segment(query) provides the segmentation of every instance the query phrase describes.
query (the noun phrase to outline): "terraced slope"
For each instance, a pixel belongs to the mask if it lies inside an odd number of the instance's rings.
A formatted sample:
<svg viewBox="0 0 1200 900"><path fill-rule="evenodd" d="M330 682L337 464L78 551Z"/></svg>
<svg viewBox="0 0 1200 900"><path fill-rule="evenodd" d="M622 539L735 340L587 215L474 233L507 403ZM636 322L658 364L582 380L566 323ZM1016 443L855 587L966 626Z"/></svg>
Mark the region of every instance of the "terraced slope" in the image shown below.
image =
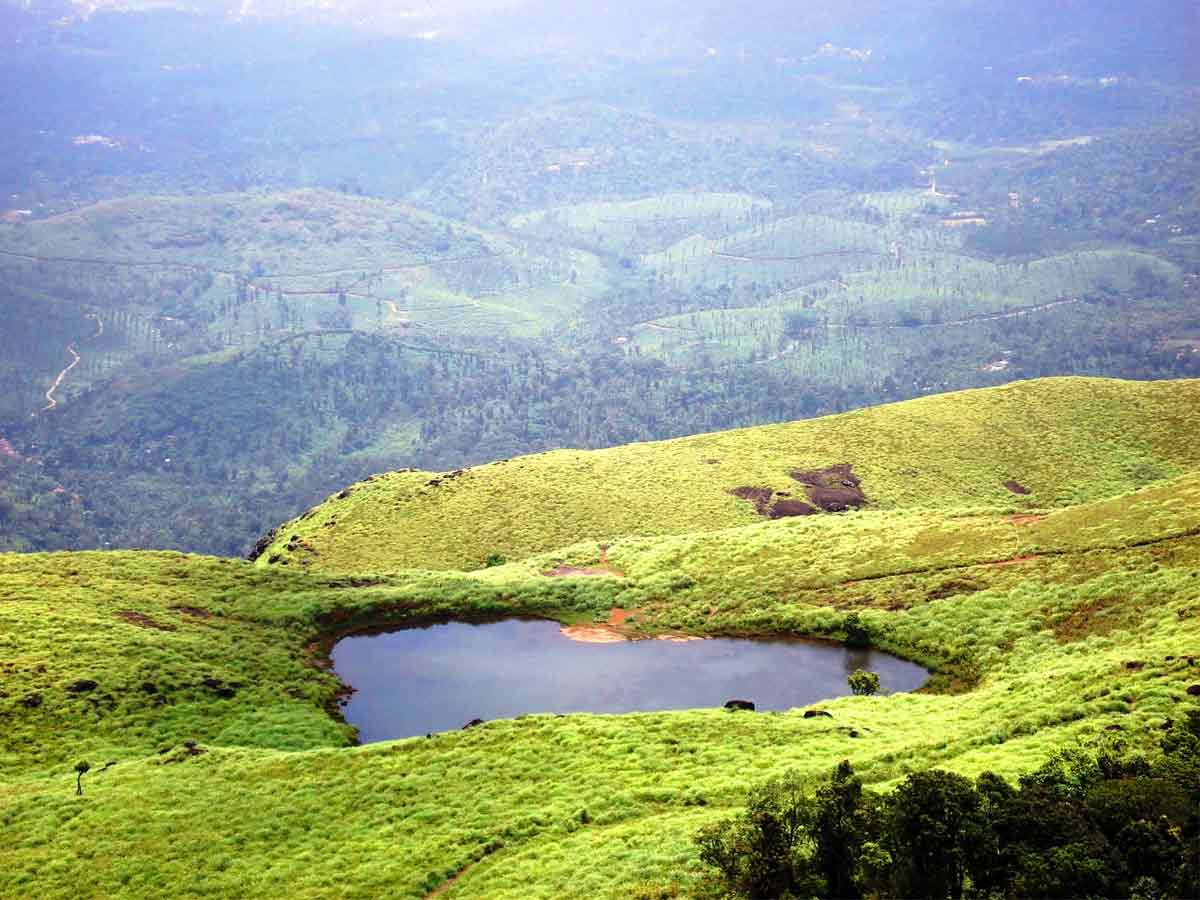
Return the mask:
<svg viewBox="0 0 1200 900"><path fill-rule="evenodd" d="M150 297L149 307L165 305L160 296L183 295L155 313L184 321L203 312L227 325L232 312L249 314L257 301L291 302L296 316L311 324L337 308L347 325L363 330L416 327L460 332L508 330L535 334L548 322L567 317L608 284L596 257L581 250L555 251L552 259L503 234L485 231L400 204L320 190L306 189L274 194L226 194L206 196L135 196L20 225L0 225L0 269L8 278L29 280L32 266L49 293L68 293L83 278L90 285L89 299L101 308L127 306L130 297Z"/></svg>
<svg viewBox="0 0 1200 900"><path fill-rule="evenodd" d="M676 534L751 524L767 517L812 512L822 524L831 521L822 508L1024 511L1054 509L1109 497L1200 467L1200 381L1141 383L1085 378L1062 378L1015 383L1002 387L932 397L820 419L592 451L557 451L446 474L419 472L390 473L353 486L283 527L259 559L260 565L297 565L315 573L378 572L410 568L475 570L493 555L517 560L583 540L610 542L627 536Z"/></svg>

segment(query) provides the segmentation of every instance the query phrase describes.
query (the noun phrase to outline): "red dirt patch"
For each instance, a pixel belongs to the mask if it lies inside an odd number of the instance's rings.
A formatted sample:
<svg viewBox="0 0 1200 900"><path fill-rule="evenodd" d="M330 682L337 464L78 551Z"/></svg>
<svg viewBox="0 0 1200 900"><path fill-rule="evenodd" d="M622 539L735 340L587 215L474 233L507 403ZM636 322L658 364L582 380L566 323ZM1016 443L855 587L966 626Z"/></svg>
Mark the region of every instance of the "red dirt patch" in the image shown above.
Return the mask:
<svg viewBox="0 0 1200 900"><path fill-rule="evenodd" d="M561 628L561 634L573 640L588 643L613 643L639 639L641 636L634 633L627 623L640 610L614 607L611 611L606 624L569 626Z"/></svg>
<svg viewBox="0 0 1200 900"><path fill-rule="evenodd" d="M631 618L638 613L638 609L626 609L615 607L611 610L608 625L618 627L623 625Z"/></svg>
<svg viewBox="0 0 1200 900"><path fill-rule="evenodd" d="M852 465L843 463L820 470L791 472L791 477L805 485L809 500L825 512L842 512L852 508L860 508L868 501L861 487L861 482L852 470Z"/></svg>
<svg viewBox="0 0 1200 900"><path fill-rule="evenodd" d="M993 568L1006 567L1023 564L1037 560L1037 556L1030 555L1028 556L1015 557L1011 559L987 563L988 566Z"/></svg>
<svg viewBox="0 0 1200 900"><path fill-rule="evenodd" d="M140 627L170 632L177 630L176 626L158 622L151 618L141 613L131 610L121 610L116 613L119 618L129 623Z"/></svg>
<svg viewBox="0 0 1200 900"><path fill-rule="evenodd" d="M610 567L580 567L561 565L549 571L541 574L545 577L558 578L556 577L624 577L624 573Z"/></svg>
<svg viewBox="0 0 1200 900"><path fill-rule="evenodd" d="M1008 520L1011 524L1019 526L1032 524L1044 520L1047 516L1044 514L1019 514L1010 516Z"/></svg>
<svg viewBox="0 0 1200 900"><path fill-rule="evenodd" d="M1010 479L1003 483L1004 487L1014 494L1021 495L1027 495L1031 493L1031 490L1018 482Z"/></svg>

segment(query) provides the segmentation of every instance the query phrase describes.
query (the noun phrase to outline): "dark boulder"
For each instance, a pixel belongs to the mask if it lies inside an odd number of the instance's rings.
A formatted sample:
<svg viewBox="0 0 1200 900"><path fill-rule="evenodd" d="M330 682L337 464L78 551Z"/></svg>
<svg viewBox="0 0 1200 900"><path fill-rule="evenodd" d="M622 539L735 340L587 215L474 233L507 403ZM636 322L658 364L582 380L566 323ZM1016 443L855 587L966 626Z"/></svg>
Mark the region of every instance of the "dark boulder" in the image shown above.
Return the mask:
<svg viewBox="0 0 1200 900"><path fill-rule="evenodd" d="M43 697L38 693L32 693L24 697L21 702L26 708L33 709L40 707L43 702Z"/></svg>
<svg viewBox="0 0 1200 900"><path fill-rule="evenodd" d="M485 720L479 718L475 718L470 721L463 726L461 730L465 730L477 727L483 725L485 722Z"/></svg>
<svg viewBox="0 0 1200 900"><path fill-rule="evenodd" d="M1191 684L1187 689L1187 694L1191 696L1200 696L1200 684Z"/></svg>
<svg viewBox="0 0 1200 900"><path fill-rule="evenodd" d="M274 541L277 535L277 529L272 529L269 533L260 538L255 544L246 557L248 561L252 562L260 558L263 554Z"/></svg>
<svg viewBox="0 0 1200 900"><path fill-rule="evenodd" d="M238 685L232 684L226 684L219 679L208 677L202 681L203 686L213 691L219 697L225 699L230 699L235 696Z"/></svg>
<svg viewBox="0 0 1200 900"><path fill-rule="evenodd" d="M808 719L818 717L827 717L832 718L832 714L825 710L817 709L812 709L804 711L803 718Z"/></svg>
<svg viewBox="0 0 1200 900"><path fill-rule="evenodd" d="M731 699L724 704L724 708L728 710L740 710L753 711L756 709L754 702L741 699Z"/></svg>
<svg viewBox="0 0 1200 900"><path fill-rule="evenodd" d="M67 692L75 694L86 693L96 689L99 685L96 681L89 679L80 679L67 686Z"/></svg>
<svg viewBox="0 0 1200 900"><path fill-rule="evenodd" d="M770 508L768 512L769 517L773 519L811 515L817 513L817 508L805 502L796 500L777 500Z"/></svg>

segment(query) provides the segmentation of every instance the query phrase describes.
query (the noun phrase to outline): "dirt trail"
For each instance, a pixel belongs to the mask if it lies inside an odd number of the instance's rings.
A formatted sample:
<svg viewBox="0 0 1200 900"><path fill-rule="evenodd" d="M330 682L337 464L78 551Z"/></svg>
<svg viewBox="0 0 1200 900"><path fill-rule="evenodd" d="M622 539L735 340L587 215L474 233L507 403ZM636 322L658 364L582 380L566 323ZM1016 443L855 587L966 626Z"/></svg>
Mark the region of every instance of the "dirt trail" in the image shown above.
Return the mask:
<svg viewBox="0 0 1200 900"><path fill-rule="evenodd" d="M958 319L948 321L908 325L896 323L875 323L871 322L853 323L834 323L826 326L831 329L852 330L913 330L958 327L984 322L995 321L1021 317L1042 312L1062 306L1083 303L1079 298L1065 298L1039 304L1002 311L976 314Z"/></svg>
<svg viewBox="0 0 1200 900"><path fill-rule="evenodd" d="M879 327L902 328L909 327L924 328L953 327L988 321L996 321L1020 317L1044 311L1061 306L1082 303L1079 298L1061 299L1041 304L999 312L978 314L960 319L939 323L927 323L916 326L893 325L889 326L874 326Z"/></svg>
<svg viewBox="0 0 1200 900"><path fill-rule="evenodd" d="M913 330L961 327L973 324L1017 318L1035 314L1063 306L1083 303L1080 298L1070 298L997 312L982 313L950 321L909 325L871 322L855 323L827 323L824 328L849 331L862 330ZM792 342L787 347L761 360L729 364L735 366L763 365L774 362L795 352L800 347L800 342ZM693 331L679 326L665 325L653 320L634 324L629 331L645 328L662 331Z"/></svg>
<svg viewBox="0 0 1200 900"><path fill-rule="evenodd" d="M47 404L40 412L48 411L57 407L58 402L54 395L69 374L81 362L81 356L78 352L75 343L71 343L66 348L73 360L60 372L45 395ZM88 314L84 317L94 321L97 326L96 332L85 340L92 341L103 335L104 331L103 322L97 314Z"/></svg>
<svg viewBox="0 0 1200 900"><path fill-rule="evenodd" d="M850 250L832 251L794 256L747 256L718 251L710 247L709 254L717 258L745 262L792 262L827 257L854 256L873 256L890 257L894 254L881 253L871 250Z"/></svg>
<svg viewBox="0 0 1200 900"><path fill-rule="evenodd" d="M442 896L448 892L462 879L478 866L484 860L480 860L469 865L446 881L441 885L426 895L426 900Z"/></svg>
<svg viewBox="0 0 1200 900"><path fill-rule="evenodd" d="M916 325L906 325L887 323L872 323L850 324L841 323L827 324L827 328L850 331L859 330L912 330L960 327L972 324L1016 318L1038 313L1062 306L1081 303L1082 299L1062 299L1038 305L1000 312L978 314L960 319L936 323L924 323ZM801 343L794 341L783 349L761 360L732 364L736 366L763 365L775 362L795 352L800 348Z"/></svg>
<svg viewBox="0 0 1200 900"><path fill-rule="evenodd" d="M604 624L564 626L560 629L563 636L580 643L620 643L636 639L640 636L633 633L627 623L630 618L636 614L638 610L613 607L607 620Z"/></svg>
<svg viewBox="0 0 1200 900"><path fill-rule="evenodd" d="M636 324L633 328L647 328L652 330L665 331L680 331L685 329L678 326L670 326L661 324L655 321L650 321Z"/></svg>
<svg viewBox="0 0 1200 900"><path fill-rule="evenodd" d="M246 278L240 273L174 260L119 260L79 257L51 257L0 249L0 256L32 262L96 265L124 268L175 268L207 273L237 279ZM516 254L514 250L507 253L478 254L371 269L374 274L391 273L501 257ZM255 282L272 279L324 277L349 273L362 273L365 267L359 267L301 272L287 272L267 273L247 279L252 286Z"/></svg>

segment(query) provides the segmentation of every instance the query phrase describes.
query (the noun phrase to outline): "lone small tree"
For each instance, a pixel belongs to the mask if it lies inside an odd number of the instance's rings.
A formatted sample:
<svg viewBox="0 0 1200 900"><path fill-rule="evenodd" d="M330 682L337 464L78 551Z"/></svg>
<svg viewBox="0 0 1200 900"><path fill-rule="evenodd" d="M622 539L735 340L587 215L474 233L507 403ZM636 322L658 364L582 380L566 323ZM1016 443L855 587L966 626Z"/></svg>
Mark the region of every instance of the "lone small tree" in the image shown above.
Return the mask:
<svg viewBox="0 0 1200 900"><path fill-rule="evenodd" d="M848 683L854 695L866 696L876 694L880 688L880 680L878 675L873 672L857 669L847 677Z"/></svg>
<svg viewBox="0 0 1200 900"><path fill-rule="evenodd" d="M77 795L82 795L82 777L91 769L90 764L86 761L79 761L75 766L75 770L77 773Z"/></svg>

